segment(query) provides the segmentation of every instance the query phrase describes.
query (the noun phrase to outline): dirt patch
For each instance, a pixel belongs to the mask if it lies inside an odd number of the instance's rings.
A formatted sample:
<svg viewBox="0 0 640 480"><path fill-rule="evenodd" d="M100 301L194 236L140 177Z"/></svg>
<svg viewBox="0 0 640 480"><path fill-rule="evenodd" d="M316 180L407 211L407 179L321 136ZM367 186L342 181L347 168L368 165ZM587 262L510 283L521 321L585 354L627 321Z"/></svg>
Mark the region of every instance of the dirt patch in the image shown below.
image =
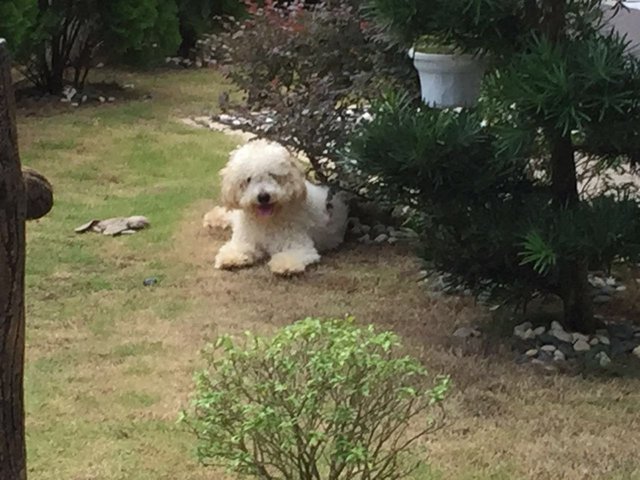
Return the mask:
<svg viewBox="0 0 640 480"><path fill-rule="evenodd" d="M247 330L265 332L307 316L333 316L354 315L361 321L394 330L405 339L405 343L435 373L448 372L454 380L455 392L449 404L449 426L428 443L434 468L443 471L444 478L483 478L482 473L507 471L505 478L556 478L575 479L602 478L622 472L630 478L639 473L637 455L640 439L636 433L640 425L640 383L632 380L591 380L560 374L549 375L515 363L508 348L495 339L454 341L451 334L458 325L481 324L489 318L487 312L466 299L429 297L415 279L420 265L409 248L346 245L338 251L325 256L320 264L302 277L288 280L274 278L264 265L233 273L214 270L212 264L215 253L225 239L225 234L211 235L201 228L201 216L212 206L204 202L193 208L176 239L175 261L193 266L187 288L191 297L199 299L198 315L208 316L210 332L237 333ZM203 338L203 331L183 337L192 346Z"/></svg>

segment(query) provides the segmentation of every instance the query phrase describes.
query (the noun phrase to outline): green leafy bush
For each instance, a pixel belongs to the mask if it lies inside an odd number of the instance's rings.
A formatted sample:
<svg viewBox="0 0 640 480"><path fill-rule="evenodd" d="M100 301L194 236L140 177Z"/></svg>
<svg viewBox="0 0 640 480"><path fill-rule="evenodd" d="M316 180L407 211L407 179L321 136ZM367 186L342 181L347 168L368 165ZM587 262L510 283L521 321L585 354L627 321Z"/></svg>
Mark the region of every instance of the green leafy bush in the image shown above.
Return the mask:
<svg viewBox="0 0 640 480"><path fill-rule="evenodd" d="M37 8L36 5L36 0L2 0L0 3L0 37L5 38L10 47L21 44L34 21Z"/></svg>
<svg viewBox="0 0 640 480"><path fill-rule="evenodd" d="M237 345L228 337L222 337L208 355L209 368L198 375L193 410L184 417L199 438L198 455L202 463L223 466L235 472L267 480L296 478L301 480L340 479L400 479L418 465L411 453L412 445L440 425L442 402L449 388L449 378L439 378L428 387L429 377L419 362L411 357L397 355L400 347L397 337L390 332L376 333L372 327L360 328L351 319L323 321L315 319L306 319L283 329L270 340L248 334L243 344Z"/></svg>
<svg viewBox="0 0 640 480"><path fill-rule="evenodd" d="M113 59L148 63L175 51L180 41L175 0L78 0L23 1L15 0L0 4L0 24L4 36L5 28L12 41L10 45L15 59L24 66L24 74L36 87L53 94L60 94L68 79L68 70L74 71L70 81L77 88L82 88L97 55Z"/></svg>

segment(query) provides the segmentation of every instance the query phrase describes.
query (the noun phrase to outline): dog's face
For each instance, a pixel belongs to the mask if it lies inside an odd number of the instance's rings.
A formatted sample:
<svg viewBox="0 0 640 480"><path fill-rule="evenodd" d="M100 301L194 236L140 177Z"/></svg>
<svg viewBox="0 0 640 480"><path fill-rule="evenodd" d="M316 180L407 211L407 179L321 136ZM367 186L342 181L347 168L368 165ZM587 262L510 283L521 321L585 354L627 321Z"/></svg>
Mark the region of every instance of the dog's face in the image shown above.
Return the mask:
<svg viewBox="0 0 640 480"><path fill-rule="evenodd" d="M268 219L276 214L289 203L302 201L306 194L306 189L304 176L300 169L296 166L289 152L279 144L258 140L247 144L232 153L229 162L221 172L222 182L222 202L228 209L241 209L261 218Z"/></svg>

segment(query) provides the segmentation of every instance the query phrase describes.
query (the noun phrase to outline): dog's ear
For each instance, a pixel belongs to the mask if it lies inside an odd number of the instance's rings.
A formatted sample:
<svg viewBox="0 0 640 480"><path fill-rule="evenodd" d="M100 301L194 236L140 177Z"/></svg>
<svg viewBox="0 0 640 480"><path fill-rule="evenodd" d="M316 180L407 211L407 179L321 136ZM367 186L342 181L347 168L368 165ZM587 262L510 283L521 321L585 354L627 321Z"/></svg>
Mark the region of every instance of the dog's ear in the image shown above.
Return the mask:
<svg viewBox="0 0 640 480"><path fill-rule="evenodd" d="M240 194L239 185L232 170L225 166L220 172L221 186L221 196L220 200L223 206L224 206L228 209L236 209L240 208L239 201Z"/></svg>
<svg viewBox="0 0 640 480"><path fill-rule="evenodd" d="M295 162L294 158L290 158L290 171L288 175L290 178L290 182L288 182L292 199L300 201L305 201L307 194L306 179L304 173Z"/></svg>

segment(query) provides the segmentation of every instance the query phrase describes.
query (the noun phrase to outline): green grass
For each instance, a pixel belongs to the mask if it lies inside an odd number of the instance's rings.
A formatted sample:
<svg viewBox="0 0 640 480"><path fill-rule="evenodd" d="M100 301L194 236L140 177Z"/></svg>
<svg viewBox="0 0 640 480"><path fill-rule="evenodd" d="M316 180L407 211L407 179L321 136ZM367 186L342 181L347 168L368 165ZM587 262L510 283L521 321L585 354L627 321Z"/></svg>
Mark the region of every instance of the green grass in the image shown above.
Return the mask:
<svg viewBox="0 0 640 480"><path fill-rule="evenodd" d="M448 406L450 423L426 445L433 467L418 470L411 480L507 480L559 478L569 479L640 480L637 435L640 392L636 379L586 379L564 375L538 375L518 365L507 355L469 351L449 342L456 324L476 324L485 312L458 299L425 299L423 288L413 280L416 259L398 249L348 248L333 255L302 279L275 281L261 268L246 274L213 274L208 263L214 254L209 238L200 237L199 217L215 194L216 175L236 141L223 135L182 125L178 118L211 112L224 85L216 74L205 70L139 74L102 72L103 79L135 84L140 97L149 92L153 99L94 106L18 118L22 162L43 172L55 186L55 207L48 217L28 225L26 409L30 479L44 480L227 480L231 478L196 465L193 437L175 424L192 388L191 377L199 365L199 350L218 333L239 333L250 328L264 333L303 314L330 316L352 313L362 320L393 329L409 341L434 372L445 371L454 378L454 395ZM136 214L149 216L151 228L132 236L110 238L90 233L78 236L72 229L92 219ZM143 287L143 280L153 275L160 280L154 287Z"/></svg>
<svg viewBox="0 0 640 480"><path fill-rule="evenodd" d="M55 208L46 218L29 226L27 275L28 309L26 392L30 477L42 480L78 479L131 480L190 478L189 469L194 467L184 432L176 431L174 415L148 413L162 398L162 369L155 366L167 353L162 341L133 338L126 324L140 326L144 319L172 319L190 306L169 295L171 279L184 274L186 268L168 261L165 252L174 249L175 235L187 209L196 201L213 197L217 171L225 161L234 141L223 135L182 125L178 119L189 114L203 114L224 86L214 73L198 72L139 75L121 74L141 92L152 92L154 99L82 108L53 115L18 118L22 163L37 169L49 178L55 189ZM91 219L144 214L153 224L149 230L131 237L109 238L94 234L76 235L73 229ZM158 276L160 285L146 289L141 282L148 276Z"/></svg>

